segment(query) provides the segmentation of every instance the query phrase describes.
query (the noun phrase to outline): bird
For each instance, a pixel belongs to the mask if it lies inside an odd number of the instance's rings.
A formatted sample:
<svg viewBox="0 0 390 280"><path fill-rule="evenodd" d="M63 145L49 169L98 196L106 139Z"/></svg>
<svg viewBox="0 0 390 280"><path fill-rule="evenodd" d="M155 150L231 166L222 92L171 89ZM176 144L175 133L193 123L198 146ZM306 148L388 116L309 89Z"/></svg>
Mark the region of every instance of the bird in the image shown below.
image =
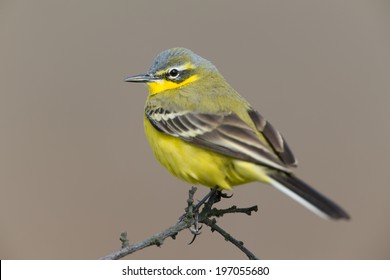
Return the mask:
<svg viewBox="0 0 390 280"><path fill-rule="evenodd" d="M126 77L125 82L143 83L147 85L149 93L147 97L144 112L144 131L157 160L173 175L193 185L200 185L221 190L230 190L239 185L256 181L270 185L292 198L322 218L336 220L350 218L346 211L328 198L321 194L294 174L293 170L297 165L297 160L281 133L243 98L222 76L214 64L186 48L171 48L158 54L147 72L142 74Z"/></svg>

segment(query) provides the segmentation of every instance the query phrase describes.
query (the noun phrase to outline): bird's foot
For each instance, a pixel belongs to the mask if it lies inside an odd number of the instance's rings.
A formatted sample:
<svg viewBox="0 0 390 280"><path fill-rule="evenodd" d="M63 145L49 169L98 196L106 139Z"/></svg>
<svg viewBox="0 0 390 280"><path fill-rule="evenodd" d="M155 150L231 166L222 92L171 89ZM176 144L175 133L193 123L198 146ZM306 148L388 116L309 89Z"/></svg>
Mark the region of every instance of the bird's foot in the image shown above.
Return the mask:
<svg viewBox="0 0 390 280"><path fill-rule="evenodd" d="M194 219L193 228L189 228L190 232L193 234L193 237L190 243L187 244L190 245L195 241L195 240L197 236L201 234L201 231L202 225L199 224L199 211L195 211L197 212L194 212Z"/></svg>

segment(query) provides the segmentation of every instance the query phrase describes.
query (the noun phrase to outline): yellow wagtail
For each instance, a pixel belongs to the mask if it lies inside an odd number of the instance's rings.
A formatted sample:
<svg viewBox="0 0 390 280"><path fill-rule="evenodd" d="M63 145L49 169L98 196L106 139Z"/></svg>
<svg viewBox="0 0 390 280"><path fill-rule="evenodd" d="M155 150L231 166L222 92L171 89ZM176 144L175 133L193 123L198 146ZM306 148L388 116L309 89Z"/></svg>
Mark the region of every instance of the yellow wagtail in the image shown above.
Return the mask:
<svg viewBox="0 0 390 280"><path fill-rule="evenodd" d="M231 190L233 186L255 181L267 183L288 195L306 207L322 217L334 219L349 219L348 214L336 204L316 191L294 175L290 169L297 166L297 161L281 134L241 96L229 85L211 62L184 48L174 48L162 52L158 55L147 73L129 77L124 81L146 83L149 89L144 116L144 129L153 151L158 161L174 175L191 184L199 184L212 188L217 187L221 190Z"/></svg>

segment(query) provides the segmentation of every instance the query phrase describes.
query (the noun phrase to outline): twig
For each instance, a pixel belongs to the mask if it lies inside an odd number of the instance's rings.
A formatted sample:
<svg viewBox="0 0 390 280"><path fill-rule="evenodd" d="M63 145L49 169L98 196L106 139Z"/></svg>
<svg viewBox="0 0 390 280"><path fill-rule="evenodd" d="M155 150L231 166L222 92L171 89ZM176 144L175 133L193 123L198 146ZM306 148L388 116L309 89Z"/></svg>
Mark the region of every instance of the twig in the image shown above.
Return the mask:
<svg viewBox="0 0 390 280"><path fill-rule="evenodd" d="M169 237L173 237L177 235L182 230L190 227L187 222L184 220L173 226L168 228L161 232L152 236L149 238L142 241L138 243L133 244L118 251L103 257L100 259L109 260L113 260L120 259L128 255L145 248L151 246L155 245L159 247L162 245L164 240Z"/></svg>
<svg viewBox="0 0 390 280"><path fill-rule="evenodd" d="M209 218L216 217L221 217L226 214L235 213L244 213L250 216L253 211L257 212L257 206L253 206L248 208L238 208L235 206L225 209L211 208L214 204L220 201L222 197L227 197L215 190L211 191L202 201L204 205L201 212L198 214L199 208L202 206L198 203L195 207L193 204L194 200L194 195L196 191L196 187L192 187L189 192L189 196L187 200L187 206L184 214L175 225L168 228L140 242L130 245L127 237L127 233L122 233L120 239L123 247L119 250L101 258L101 259L110 260L120 259L130 254L150 246L161 246L166 238L171 237L174 239L179 232L185 229L191 228L194 223L202 223L210 227L212 231L215 231L221 234L225 239L225 240L230 242L247 255L248 259L258 259L255 255L243 245L243 242L237 240L230 234L216 224L216 220ZM199 225L195 224L195 230L190 231L195 234L199 234ZM195 220L194 215L198 218ZM193 215L195 211L197 214Z"/></svg>
<svg viewBox="0 0 390 280"><path fill-rule="evenodd" d="M213 193L210 197L206 203L200 214L199 222L204 224L210 227L212 232L216 231L224 237L226 241L229 241L244 253L246 254L248 258L253 260L258 259L250 250L245 247L243 242L236 239L230 234L216 224L216 219L210 219L210 217L221 217L226 214L233 213L244 213L250 216L253 211L257 212L259 207L254 206L247 208L238 208L235 206L226 209L222 209L212 208L213 204L214 204L220 201L223 196L220 191L219 193Z"/></svg>
<svg viewBox="0 0 390 280"><path fill-rule="evenodd" d="M127 232L122 232L120 236L120 240L122 244L121 247L121 248L125 248L129 246L129 241L127 237Z"/></svg>
<svg viewBox="0 0 390 280"><path fill-rule="evenodd" d="M232 206L229 208L225 209L221 209L213 208L210 213L212 215L210 216L221 217L226 214L233 213L244 213L251 216L252 212L256 212L258 211L258 207L257 206L253 206L248 208L237 208L237 206Z"/></svg>
<svg viewBox="0 0 390 280"><path fill-rule="evenodd" d="M139 250L143 249L147 247L155 245L159 247L161 246L166 238L171 237L174 239L178 233L184 229L191 227L194 221L192 215L193 201L193 197L196 191L196 187L192 187L189 192L189 197L187 201L186 215L184 219L180 219L175 225L168 228L140 242L130 245L123 247L123 237L127 238L127 233L122 233L120 239L122 243L122 249L111 254L105 256L100 259L107 260L115 260L120 259Z"/></svg>
<svg viewBox="0 0 390 280"><path fill-rule="evenodd" d="M258 260L258 259L250 250L245 247L243 242L238 240L233 237L223 229L216 224L216 220L214 219L211 220L206 218L201 222L203 223L210 227L212 231L216 231L222 235L225 239L225 240L230 242L233 244L249 257L249 259L254 260Z"/></svg>

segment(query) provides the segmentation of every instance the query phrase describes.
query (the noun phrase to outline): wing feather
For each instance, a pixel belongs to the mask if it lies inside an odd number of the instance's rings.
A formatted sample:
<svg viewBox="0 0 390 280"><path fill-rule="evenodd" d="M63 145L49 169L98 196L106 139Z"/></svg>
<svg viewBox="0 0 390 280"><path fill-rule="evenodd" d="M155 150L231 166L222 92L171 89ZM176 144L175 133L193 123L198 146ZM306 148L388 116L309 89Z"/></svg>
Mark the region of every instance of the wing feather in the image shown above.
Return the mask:
<svg viewBox="0 0 390 280"><path fill-rule="evenodd" d="M153 126L158 130L169 135L183 139L183 140L216 152L235 158L253 162L257 164L266 166L289 173L289 171L286 165L277 154L261 141L254 130L234 113L223 115L184 112L176 113L157 109L153 110L146 109L146 116ZM270 145L276 150L272 144ZM265 136L268 141L268 137Z"/></svg>
<svg viewBox="0 0 390 280"><path fill-rule="evenodd" d="M250 110L248 113L259 132L261 132L275 152L287 167L297 167L297 160L293 154L287 143L280 133L271 125L271 123L266 120L261 114L254 110Z"/></svg>

